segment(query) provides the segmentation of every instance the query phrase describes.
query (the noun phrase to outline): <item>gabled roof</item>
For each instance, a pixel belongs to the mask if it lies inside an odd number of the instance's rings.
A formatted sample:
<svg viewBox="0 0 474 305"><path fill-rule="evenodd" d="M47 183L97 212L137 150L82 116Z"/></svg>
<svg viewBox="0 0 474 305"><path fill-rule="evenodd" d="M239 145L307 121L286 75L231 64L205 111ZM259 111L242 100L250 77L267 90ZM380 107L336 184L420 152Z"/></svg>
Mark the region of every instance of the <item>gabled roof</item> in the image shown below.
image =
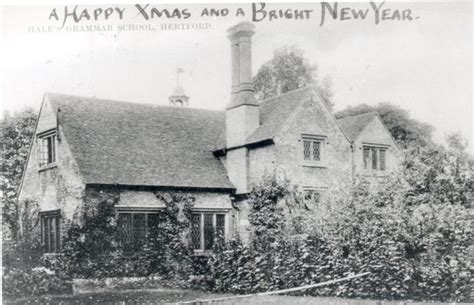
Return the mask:
<svg viewBox="0 0 474 305"><path fill-rule="evenodd" d="M77 163L84 182L88 184L113 184L123 185L234 189L228 178L225 167L213 152L226 149L226 135L225 112L178 107L162 106L123 102L49 93L47 97L55 111L60 110L58 121ZM309 100L315 92L313 87L309 86L260 102L260 127L247 138L247 144L263 143L274 138L295 109L301 104Z"/></svg>
<svg viewBox="0 0 474 305"><path fill-rule="evenodd" d="M314 90L312 86L309 86L294 90L276 97L267 99L260 102L260 127L253 133L247 137L247 143L254 143L274 138L293 111L302 103L308 101L312 96Z"/></svg>
<svg viewBox="0 0 474 305"><path fill-rule="evenodd" d="M344 133L351 142L355 141L360 134L363 130L373 119L373 118L377 116L377 112L371 112L367 113L354 116L346 117L347 118L338 119L337 122Z"/></svg>
<svg viewBox="0 0 474 305"><path fill-rule="evenodd" d="M54 110L60 109L58 121L78 165L85 184L107 184L209 188L230 189L234 188L227 176L226 170L218 158L213 155L211 151L215 145L219 132L225 124L225 114L221 112L177 107L160 106L102 100L55 94L46 94Z"/></svg>
<svg viewBox="0 0 474 305"><path fill-rule="evenodd" d="M246 145L249 145L266 141L271 140L275 137L290 115L297 107L297 106L311 98L314 90L312 86L307 86L281 95L276 97L270 98L259 102L260 126L251 134L246 138ZM225 137L226 129L225 124L224 125L220 132L214 151L217 151L226 149L226 141Z"/></svg>

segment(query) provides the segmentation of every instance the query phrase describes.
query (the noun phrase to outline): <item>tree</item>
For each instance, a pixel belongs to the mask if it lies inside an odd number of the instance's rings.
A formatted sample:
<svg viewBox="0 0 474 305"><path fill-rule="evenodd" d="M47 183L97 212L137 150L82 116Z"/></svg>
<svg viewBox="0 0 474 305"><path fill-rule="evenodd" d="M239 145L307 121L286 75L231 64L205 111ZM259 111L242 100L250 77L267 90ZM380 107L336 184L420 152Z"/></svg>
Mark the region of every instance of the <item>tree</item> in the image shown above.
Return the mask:
<svg viewBox="0 0 474 305"><path fill-rule="evenodd" d="M310 85L316 86L324 100L330 109L334 106L330 99L332 96L330 79L327 77L319 81L317 77L317 66L309 63L308 59L304 57L303 51L294 46L284 46L274 51L273 58L261 66L253 80L255 85L256 93L258 99L265 99L280 95L290 91Z"/></svg>
<svg viewBox="0 0 474 305"><path fill-rule="evenodd" d="M382 120L389 130L394 138L401 147L408 147L414 144L418 146L425 146L432 143L432 137L433 127L429 124L418 121L410 117L410 115L408 111L396 105L386 102L373 106L362 104L355 106L350 106L342 110L335 113L336 118L340 119L341 118L372 112L377 112L380 116Z"/></svg>
<svg viewBox="0 0 474 305"><path fill-rule="evenodd" d="M3 160L1 170L1 183L3 199L2 215L3 219L3 230L4 234L8 231L10 236L3 236L17 239L18 229L19 211L17 202L18 190L28 155L37 119L36 113L32 108L27 108L13 115L5 113L3 119L0 120L0 143L3 151L2 156Z"/></svg>
<svg viewBox="0 0 474 305"><path fill-rule="evenodd" d="M440 204L444 203L449 204L460 204L465 206L469 206L469 195L474 189L474 163L471 156L465 150L467 146L465 139L457 133L447 135L448 148L434 144L422 147L412 147L404 151L405 157L403 163L403 174L410 187L408 202L412 205L423 203Z"/></svg>

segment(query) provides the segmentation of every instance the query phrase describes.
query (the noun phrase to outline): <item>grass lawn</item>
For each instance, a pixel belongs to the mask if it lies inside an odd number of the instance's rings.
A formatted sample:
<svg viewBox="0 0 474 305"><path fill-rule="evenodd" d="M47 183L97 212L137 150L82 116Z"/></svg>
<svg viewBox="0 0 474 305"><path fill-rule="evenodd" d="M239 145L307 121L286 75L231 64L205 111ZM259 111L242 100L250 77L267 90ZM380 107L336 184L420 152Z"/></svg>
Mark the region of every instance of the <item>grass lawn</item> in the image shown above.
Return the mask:
<svg viewBox="0 0 474 305"><path fill-rule="evenodd" d="M194 290L171 290L148 289L144 290L130 290L82 294L78 295L56 295L36 297L32 297L14 300L3 300L3 304L36 304L63 305L82 304L80 305L97 304L162 304L189 301L200 299L210 299L230 296L230 294L217 294Z"/></svg>
<svg viewBox="0 0 474 305"><path fill-rule="evenodd" d="M61 305L68 305L79 304L83 305L94 304L112 304L116 305L135 304L175 304L181 302L187 302L197 300L205 300L218 299L237 295L229 294L219 294L194 290L174 290L146 289L142 290L128 290L108 292L91 293L76 295L64 295L35 297L13 300L3 300L3 304L38 304ZM454 304L452 303L434 303L402 301L395 301L367 300L327 297L294 296L282 295L271 295L269 296L259 296L240 298L235 298L211 303L217 305L264 304L292 304L304 305L308 304L319 305L391 305L418 304L423 305Z"/></svg>

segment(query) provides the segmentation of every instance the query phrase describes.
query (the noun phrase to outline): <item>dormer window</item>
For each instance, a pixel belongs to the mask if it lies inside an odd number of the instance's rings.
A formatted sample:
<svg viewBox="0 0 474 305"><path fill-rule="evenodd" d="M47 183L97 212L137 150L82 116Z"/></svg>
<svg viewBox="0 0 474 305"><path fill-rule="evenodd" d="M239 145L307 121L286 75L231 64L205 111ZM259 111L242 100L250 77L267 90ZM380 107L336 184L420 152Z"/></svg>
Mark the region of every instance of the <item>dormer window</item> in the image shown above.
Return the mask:
<svg viewBox="0 0 474 305"><path fill-rule="evenodd" d="M56 162L56 144L57 140L56 131L55 129L40 134L37 136L38 156L38 162L40 168Z"/></svg>

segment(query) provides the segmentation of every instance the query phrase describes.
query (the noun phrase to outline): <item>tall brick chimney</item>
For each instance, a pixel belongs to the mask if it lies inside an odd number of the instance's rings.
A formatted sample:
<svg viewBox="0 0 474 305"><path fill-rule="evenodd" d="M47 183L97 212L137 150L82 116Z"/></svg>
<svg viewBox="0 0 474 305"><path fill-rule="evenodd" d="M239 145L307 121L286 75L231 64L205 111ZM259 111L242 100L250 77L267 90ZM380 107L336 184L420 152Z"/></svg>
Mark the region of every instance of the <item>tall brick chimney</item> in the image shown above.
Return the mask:
<svg viewBox="0 0 474 305"><path fill-rule="evenodd" d="M254 95L254 88L252 80L251 38L254 34L254 25L248 22L242 22L228 29L228 37L231 43L232 77L232 89L231 101L226 108L226 145L228 149L226 162L229 178L236 187L238 194L247 192L247 176L248 164L246 142L246 138L256 130L259 126L259 108Z"/></svg>

